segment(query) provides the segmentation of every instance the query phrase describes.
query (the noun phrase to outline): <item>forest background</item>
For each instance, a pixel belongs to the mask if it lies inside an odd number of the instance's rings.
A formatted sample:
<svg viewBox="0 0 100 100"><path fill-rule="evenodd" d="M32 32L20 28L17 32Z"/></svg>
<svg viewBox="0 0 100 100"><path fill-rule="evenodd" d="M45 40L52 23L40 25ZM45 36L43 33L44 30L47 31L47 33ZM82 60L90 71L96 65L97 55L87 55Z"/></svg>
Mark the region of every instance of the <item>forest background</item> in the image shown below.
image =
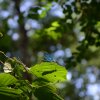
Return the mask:
<svg viewBox="0 0 100 100"><path fill-rule="evenodd" d="M49 52L47 53L52 54L55 60L59 65L66 66L64 67L68 70L67 79L68 80L59 90L59 95L60 95L67 100L100 100L100 11L99 13L100 7L100 0L8 0L0 0L0 31L3 35L0 39L0 51L2 51L9 57L15 57L19 59L28 67L32 66L41 61L44 52Z"/></svg>

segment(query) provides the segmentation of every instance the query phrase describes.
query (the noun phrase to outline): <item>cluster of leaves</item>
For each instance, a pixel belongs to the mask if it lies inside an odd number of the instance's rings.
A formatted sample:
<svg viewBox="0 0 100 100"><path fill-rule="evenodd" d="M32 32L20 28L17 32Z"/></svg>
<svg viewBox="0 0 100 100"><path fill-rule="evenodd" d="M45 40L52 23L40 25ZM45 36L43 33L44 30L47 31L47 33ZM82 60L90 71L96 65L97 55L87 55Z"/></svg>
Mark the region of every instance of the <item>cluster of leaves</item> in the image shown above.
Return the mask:
<svg viewBox="0 0 100 100"><path fill-rule="evenodd" d="M66 69L63 67L54 62L42 62L33 66L29 68L26 67L21 61L16 59L17 58L10 58L6 56L3 52L0 52L0 98L3 100L64 100L58 95L57 94L57 89L55 85L56 83L65 81L66 79Z"/></svg>
<svg viewBox="0 0 100 100"><path fill-rule="evenodd" d="M62 97L68 97L68 99L74 100L72 99L80 100L80 93L85 91L84 95L85 94L87 85L90 82L86 82L84 78L83 77L84 83L80 89L77 89L74 81L75 81L81 77L85 74L88 75L86 72L88 67L91 65L96 65L94 66L100 68L99 60L100 58L100 47L99 49L100 43L100 15L99 11L100 7L100 1L98 0L35 0L37 1L32 4L36 4L30 8L28 9L27 14L26 13L22 12L19 12L20 4L21 4L25 5L21 2L25 2L25 0L17 0L9 1L5 0L0 2L1 11L4 10L4 11L8 11L8 7L12 7L9 5L13 5L13 6L10 13L12 13L7 17L1 17L0 15L1 20L0 21L0 30L3 34L3 38L0 39L0 50L11 55L12 58L12 56L16 56L21 58L23 57L24 58L23 62L27 65L29 66L33 63L37 63L38 59L38 55L39 53L40 55L42 51L47 51L51 53L54 53L60 49L64 51L66 48L70 48L72 52L72 56L68 58L63 57L62 59L66 65L65 65L67 69L69 68L72 74L72 81L68 84L67 82L67 88L65 88L66 93L64 94L61 89L62 96L63 94L64 96ZM63 14L66 16L63 19L53 16L48 12L51 11L53 12L52 7L56 8L57 4L61 6L63 10ZM35 20L40 23L42 27L41 28L40 30L34 30L34 28L24 29L28 19ZM7 23L9 19L13 19L16 18L16 14L18 17L18 27L20 28L10 28L10 27ZM17 80L19 75L21 78L23 74L29 78L28 81L31 82L31 78L24 73L20 75L20 67L18 67L18 75L13 75L14 77L17 76ZM20 37L18 40L14 41L12 37L14 33L18 33L19 37ZM54 70L47 72L38 74L38 78L42 75L44 77L46 73L54 73L56 69L52 69ZM81 34L85 37L82 41L77 40L79 39ZM41 97L40 94L38 94L31 92L37 97ZM36 87L37 81L35 81L35 83L33 87ZM26 69L23 69L23 65L21 64L22 71ZM82 96L82 100L84 97L88 96L86 95L88 94ZM27 34L27 39L23 35ZM44 81L42 82L41 80L41 84L42 84L46 83ZM28 36L29 31L32 34ZM4 61L3 64L9 64ZM10 32L12 32L12 34L6 34ZM33 73L37 75L37 71ZM28 57L26 53L30 54L29 55ZM42 90L44 87L40 89L42 92ZM51 90L51 87L47 89ZM46 97L48 95L44 96L43 94L43 97ZM25 44L24 46L20 44ZM33 58L31 59L29 61L29 58ZM11 66L12 68L15 64ZM1 32L0 36L2 36ZM60 44L60 48L58 47ZM16 69L14 73L16 73ZM74 97L78 97L78 99L76 98ZM25 14L28 16L23 15ZM26 52L22 52L25 51L26 49ZM95 70L98 71L99 69ZM23 86L23 83L19 83L22 84ZM26 63L28 62L29 64ZM15 65L18 66L20 65ZM12 76L12 71L11 74ZM46 77L45 78L47 81Z"/></svg>

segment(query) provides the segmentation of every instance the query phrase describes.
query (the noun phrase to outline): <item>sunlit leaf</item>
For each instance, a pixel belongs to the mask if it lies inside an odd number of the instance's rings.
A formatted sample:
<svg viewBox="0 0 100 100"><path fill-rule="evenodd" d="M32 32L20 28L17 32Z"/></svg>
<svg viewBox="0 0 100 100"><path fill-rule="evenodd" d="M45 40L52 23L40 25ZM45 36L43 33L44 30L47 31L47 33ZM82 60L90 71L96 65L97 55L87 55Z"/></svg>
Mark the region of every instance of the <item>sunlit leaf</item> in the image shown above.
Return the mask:
<svg viewBox="0 0 100 100"><path fill-rule="evenodd" d="M51 24L51 25L55 27L59 27L60 26L58 22L56 21Z"/></svg>
<svg viewBox="0 0 100 100"><path fill-rule="evenodd" d="M0 94L2 94L10 96L16 96L22 93L23 92L19 89L15 89L4 87L0 87Z"/></svg>
<svg viewBox="0 0 100 100"><path fill-rule="evenodd" d="M50 4L52 3L48 3L47 5L43 7L40 11L41 13L40 14L40 18L42 18L46 17L47 13L50 9L52 5Z"/></svg>
<svg viewBox="0 0 100 100"><path fill-rule="evenodd" d="M17 79L13 76L9 74L3 73L1 73L0 76L0 86L5 86L13 84L17 82Z"/></svg>
<svg viewBox="0 0 100 100"><path fill-rule="evenodd" d="M36 65L32 67L31 68L30 70L32 74L36 75L37 77L46 79L51 82L53 82L56 83L54 82L65 81L66 80L66 76L67 72L65 68L62 66L61 66L54 62L43 62L41 63Z"/></svg>

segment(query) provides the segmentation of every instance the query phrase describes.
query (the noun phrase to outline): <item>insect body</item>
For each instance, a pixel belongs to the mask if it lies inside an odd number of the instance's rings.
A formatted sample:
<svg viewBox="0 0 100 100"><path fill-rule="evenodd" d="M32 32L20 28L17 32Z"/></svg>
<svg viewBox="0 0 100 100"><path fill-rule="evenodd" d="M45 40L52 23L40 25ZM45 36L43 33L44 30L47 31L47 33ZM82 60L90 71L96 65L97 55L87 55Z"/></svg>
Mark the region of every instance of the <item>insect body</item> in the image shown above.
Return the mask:
<svg viewBox="0 0 100 100"><path fill-rule="evenodd" d="M54 59L52 55L47 53L44 53L44 56L43 61L48 62L54 62Z"/></svg>

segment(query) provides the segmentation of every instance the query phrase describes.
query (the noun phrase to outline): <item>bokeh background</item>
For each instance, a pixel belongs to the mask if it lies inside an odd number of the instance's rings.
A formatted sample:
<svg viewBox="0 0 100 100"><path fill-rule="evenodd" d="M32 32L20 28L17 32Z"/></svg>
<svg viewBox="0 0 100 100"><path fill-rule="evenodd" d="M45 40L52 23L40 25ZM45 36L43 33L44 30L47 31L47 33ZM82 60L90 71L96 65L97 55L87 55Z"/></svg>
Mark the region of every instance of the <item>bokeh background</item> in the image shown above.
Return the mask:
<svg viewBox="0 0 100 100"><path fill-rule="evenodd" d="M100 100L100 10L100 0L0 0L0 31L3 35L3 37L0 37L0 51L3 51L7 56L12 57L17 57L17 59L21 59L29 68L42 60L43 54L45 52L49 52L47 53L52 54L56 62L64 66L68 70L68 74L66 76L68 81L62 84L58 84L59 89L58 93L66 100Z"/></svg>

